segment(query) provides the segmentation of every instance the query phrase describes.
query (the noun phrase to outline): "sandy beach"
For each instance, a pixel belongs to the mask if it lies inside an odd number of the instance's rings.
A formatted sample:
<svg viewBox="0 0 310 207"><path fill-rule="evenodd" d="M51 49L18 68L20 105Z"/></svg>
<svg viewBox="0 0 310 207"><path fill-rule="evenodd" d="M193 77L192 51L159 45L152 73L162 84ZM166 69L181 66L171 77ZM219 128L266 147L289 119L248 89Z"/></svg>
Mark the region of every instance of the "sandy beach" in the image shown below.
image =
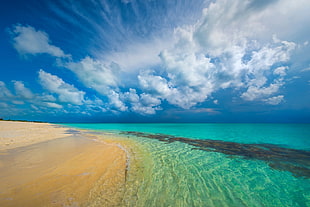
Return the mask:
<svg viewBox="0 0 310 207"><path fill-rule="evenodd" d="M73 134L66 128L60 127L56 125L44 123L29 123L0 121L0 206L116 206L121 202L127 171L126 165L127 157L125 150L117 144L113 144L113 140L106 143L101 142L97 142L78 133Z"/></svg>
<svg viewBox="0 0 310 207"><path fill-rule="evenodd" d="M20 122L12 121L0 121L0 150L4 150L9 149L25 146L41 142L71 136L71 134L67 132L68 129L51 124L47 123Z"/></svg>

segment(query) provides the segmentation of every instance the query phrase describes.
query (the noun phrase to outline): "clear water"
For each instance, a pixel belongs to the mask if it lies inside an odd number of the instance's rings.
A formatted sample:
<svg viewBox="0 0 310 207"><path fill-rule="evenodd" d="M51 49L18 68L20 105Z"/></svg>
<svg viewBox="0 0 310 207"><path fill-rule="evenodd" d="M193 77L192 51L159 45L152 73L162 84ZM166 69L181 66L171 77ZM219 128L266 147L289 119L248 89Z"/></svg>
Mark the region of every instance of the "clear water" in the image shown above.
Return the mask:
<svg viewBox="0 0 310 207"><path fill-rule="evenodd" d="M128 136L137 143L137 148L143 149L137 154L142 166L135 172L130 172L134 175L128 180L127 191L123 200L123 206L228 206L310 206L310 181L309 177L295 175L289 170L271 167L267 161L256 159L247 159L243 156L231 156L224 153L199 150L194 150L190 144L177 141L169 143L149 138ZM254 144L271 144L282 147L301 150L308 154L310 147L310 124L304 124L66 124L67 126L118 134L123 131L136 131L154 134L159 133L200 140L221 140L227 142ZM310 173L310 167L306 159L305 164L306 173Z"/></svg>

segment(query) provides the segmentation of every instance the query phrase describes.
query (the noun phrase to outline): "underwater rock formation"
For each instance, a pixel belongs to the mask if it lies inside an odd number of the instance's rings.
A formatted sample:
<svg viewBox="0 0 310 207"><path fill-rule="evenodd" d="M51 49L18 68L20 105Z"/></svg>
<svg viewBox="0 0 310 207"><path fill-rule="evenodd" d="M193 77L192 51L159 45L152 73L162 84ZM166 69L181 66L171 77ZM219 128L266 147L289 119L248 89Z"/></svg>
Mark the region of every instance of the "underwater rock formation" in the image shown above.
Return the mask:
<svg viewBox="0 0 310 207"><path fill-rule="evenodd" d="M277 145L271 144L248 144L233 142L205 139L207 140L184 138L186 137L178 137L170 135L160 134L154 134L131 131L125 131L120 134L126 135L154 139L168 143L176 142L177 141L191 145L193 150L201 150L211 152L216 152L225 154L231 157L241 157L247 159L252 159L261 160L267 162L270 167L277 170L282 170L291 172L294 176L299 177L310 178L310 151L286 148Z"/></svg>

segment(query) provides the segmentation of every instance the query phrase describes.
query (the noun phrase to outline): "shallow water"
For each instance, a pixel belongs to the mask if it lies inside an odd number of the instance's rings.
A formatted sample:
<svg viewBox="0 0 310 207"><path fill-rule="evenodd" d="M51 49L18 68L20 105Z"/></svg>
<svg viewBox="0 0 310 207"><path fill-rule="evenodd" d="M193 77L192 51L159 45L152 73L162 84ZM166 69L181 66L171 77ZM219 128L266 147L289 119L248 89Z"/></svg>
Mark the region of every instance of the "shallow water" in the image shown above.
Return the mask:
<svg viewBox="0 0 310 207"><path fill-rule="evenodd" d="M129 206L239 206L310 206L310 180L307 176L310 168L308 161L310 145L310 125L304 124L171 124L69 124L69 126L87 129L97 130L97 133L113 133L135 141L140 150L136 157L141 163L140 167L132 169L130 179L128 179L122 205ZM231 154L231 149L226 148L234 143L242 147L246 144L262 144L276 147L277 154L275 160L253 158L251 154L246 156L237 154ZM225 146L225 150L230 152L230 154L222 150L214 150L214 146L205 146L207 150L196 149L188 140L221 140L221 147ZM173 141L152 138L155 133L160 133L162 137L175 136L170 138L180 137L185 138ZM293 160L294 154L288 159L286 154L282 155L284 151L293 151L296 150L302 158ZM303 174L299 174L287 168L287 163L295 167L303 166ZM256 148L251 153L261 155ZM128 131L142 132L144 133L128 133ZM266 150L266 147L259 147L259 150ZM278 166L274 166L275 161Z"/></svg>
<svg viewBox="0 0 310 207"><path fill-rule="evenodd" d="M117 133L120 131L132 131L150 133L158 133L197 139L207 139L229 141L241 143L264 143L275 144L292 148L310 150L310 124L241 124L235 123L231 124L227 123L216 124L184 123L162 123L150 124L145 124L67 124L70 126L87 129L96 130L103 130Z"/></svg>

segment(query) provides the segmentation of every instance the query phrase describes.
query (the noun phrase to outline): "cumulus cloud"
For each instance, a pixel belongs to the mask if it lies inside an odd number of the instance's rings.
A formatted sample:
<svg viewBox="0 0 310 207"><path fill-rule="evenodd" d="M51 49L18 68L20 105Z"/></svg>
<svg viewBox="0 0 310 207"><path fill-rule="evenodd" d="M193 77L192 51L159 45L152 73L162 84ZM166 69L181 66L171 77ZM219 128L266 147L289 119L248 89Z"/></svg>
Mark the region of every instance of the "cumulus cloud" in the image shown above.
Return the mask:
<svg viewBox="0 0 310 207"><path fill-rule="evenodd" d="M31 54L29 55L44 54L44 53L57 57L68 57L60 48L53 45L52 45L50 40L48 34L42 31L36 29L30 26L27 26L15 25L11 31L11 32L13 39L13 44L16 50L22 55L26 55Z"/></svg>
<svg viewBox="0 0 310 207"><path fill-rule="evenodd" d="M282 77L286 76L286 72L288 69L287 65L286 67L282 66L281 66L277 68L272 72L276 75L278 75Z"/></svg>
<svg viewBox="0 0 310 207"><path fill-rule="evenodd" d="M273 83L275 84L270 84L270 85L266 87L252 86L248 87L246 92L245 92L241 95L241 99L242 98L246 100L251 101L259 99L270 96L271 95L277 92L278 92L279 88L284 84L280 83Z"/></svg>
<svg viewBox="0 0 310 207"><path fill-rule="evenodd" d="M70 110L70 113L82 113L90 115L91 113L106 112L105 105L101 99L94 97L93 99L85 98L85 92L80 91L73 86L64 82L61 78L46 72L40 69L39 74L39 80L42 85L48 92L38 93L34 94L31 90L26 87L23 81L12 81L13 88L15 93L12 93L6 86L4 82L0 81L0 101L3 107L0 106L3 110L8 108L11 110L1 111L2 114L8 114L12 113L17 114L20 112L24 111L25 107L29 107L28 113L31 113L33 110L37 113L66 113Z"/></svg>
<svg viewBox="0 0 310 207"><path fill-rule="evenodd" d="M174 85L169 81L165 78L157 75L143 73L138 76L140 85L142 89L151 94L153 98L158 98L167 100L171 104L187 109L200 102L205 101L207 94L203 94L200 90L195 90L194 88L187 86L178 86Z"/></svg>
<svg viewBox="0 0 310 207"><path fill-rule="evenodd" d="M161 107L158 106L161 104L161 100L159 98L153 97L153 96L149 94L143 93L139 96L136 91L136 90L131 88L128 90L130 91L123 94L123 99L127 102L129 102L131 106L130 110L137 113L144 115L155 114L157 110L161 110Z"/></svg>
<svg viewBox="0 0 310 207"><path fill-rule="evenodd" d="M92 89L96 91L100 94L108 98L109 100L110 107L112 110L127 111L127 106L123 102L120 97L123 94L119 91L119 87L120 81L119 76L120 69L119 65L113 62L108 64L102 61L96 60L89 57L87 57L78 62L72 62L62 63L64 66L76 74L80 81L87 87Z"/></svg>
<svg viewBox="0 0 310 207"><path fill-rule="evenodd" d="M308 19L308 11L310 7L309 1L305 0L300 0L293 2L289 0L285 0L279 1L275 0L267 1L259 1L251 0L245 1L239 0L232 2L228 0L218 0L211 3L204 11L204 16L201 20L199 26L195 32L195 36L199 40L199 44L209 51L209 53L216 55L220 54L224 49L229 49L228 45L241 45L250 40L255 40L259 42L269 42L271 36L275 34L280 37L280 39L298 40L301 38L295 36L297 35L306 36L309 32L309 28L305 28L301 25ZM306 41L302 37L301 41Z"/></svg>
<svg viewBox="0 0 310 207"><path fill-rule="evenodd" d="M95 98L92 100L86 99L85 101L85 105L88 113L95 112L95 113L100 112L105 112L108 110L105 107L105 105L103 101L97 97L93 97Z"/></svg>
<svg viewBox="0 0 310 207"><path fill-rule="evenodd" d="M107 62L114 62L118 64L124 71L129 72L127 71L133 72L160 64L160 59L157 55L165 48L169 48L173 42L169 39L153 39L155 40L150 40L143 42L135 43L131 45L126 45L126 47L121 51L106 53L102 54L100 58Z"/></svg>
<svg viewBox="0 0 310 207"><path fill-rule="evenodd" d="M56 103L50 102L45 102L46 106L52 108L61 109L64 107L61 105Z"/></svg>
<svg viewBox="0 0 310 207"><path fill-rule="evenodd" d="M0 82L0 98L2 99L9 98L13 97L13 95L8 88L7 88L5 83L1 81Z"/></svg>
<svg viewBox="0 0 310 207"><path fill-rule="evenodd" d="M125 46L114 51L104 51L98 55L101 59L86 57L78 61L66 59L58 59L59 66L65 67L74 73L83 85L97 92L98 97L97 101L85 99L86 93L65 82L61 78L41 70L39 72L40 84L51 93L56 94L57 98L49 95L42 96L41 100L49 107L60 108L57 101L81 106L85 103L90 111L132 111L144 115L153 114L162 109L160 105L164 102L186 109L190 109L199 104L209 100L216 104L223 102L212 98L215 93L227 89L231 90L240 101L260 101L267 104L276 105L284 102L284 95L279 95L286 82L286 77L290 68L291 54L299 47L294 35L290 34L288 25L284 20L284 12L290 17L297 13L297 18L292 22L304 21L306 12L301 3L308 9L310 5L307 0L299 0L297 4L287 0L280 1L274 0L270 1L238 0L234 1L224 0L217 0L210 3L203 11L202 17L194 24L172 28L171 37L164 36L153 37L138 43L129 41ZM21 54L40 54L44 53L57 57L68 57L61 49L53 45L46 33L29 26L16 25L12 31L14 47ZM15 90L17 95L30 98L33 94L20 82L15 82ZM4 84L0 82L0 97L10 95ZM211 109L207 108L202 111L211 113ZM100 98L107 100L104 104ZM275 24L275 29L271 26ZM297 25L293 24L294 29Z"/></svg>
<svg viewBox="0 0 310 207"><path fill-rule="evenodd" d="M265 23L261 21L265 11L276 2L264 2L257 4L253 1L236 1L232 2L225 0L219 0L212 3L204 12L202 19L195 25L179 28L175 30L175 45L171 49L163 50L160 54L161 61L165 69L166 75L142 72L138 77L141 88L147 91L155 97L167 100L171 104L187 109L199 103L206 101L210 95L217 92L222 89L232 88L236 91L246 91L241 93L241 98L247 101L266 100L276 94L285 83L286 71L290 68L286 64L290 60L292 51L296 48L296 43L289 41L280 40L275 34L267 33L268 38L259 36L265 34L266 30ZM272 103L279 103L282 101L274 102ZM283 65L279 67L275 66Z"/></svg>
<svg viewBox="0 0 310 207"><path fill-rule="evenodd" d="M118 80L117 75L119 71L118 65L114 63L109 64L105 64L105 63L98 60L95 60L89 57L87 57L78 62L70 62L64 63L64 66L69 69L76 74L80 81L87 87L91 88L95 90L101 94L105 95L109 93L109 89L118 87Z"/></svg>
<svg viewBox="0 0 310 207"><path fill-rule="evenodd" d="M56 102L56 98L51 95L45 94L34 94L30 89L26 88L23 82L21 81L12 81L14 86L15 94L8 90L4 82L0 81L0 100L7 102L2 104L4 106L8 106L5 108L9 107L11 112L18 114L22 109L19 108L20 106L30 104L31 109L38 111L43 107L44 108L49 107L47 108L61 109L64 107L59 104L55 103ZM9 113L9 111L8 111L4 113Z"/></svg>
<svg viewBox="0 0 310 207"><path fill-rule="evenodd" d="M277 40L266 44L261 45L257 44L255 50L250 50L252 43L241 45L236 45L227 50L228 45L223 51L219 50L217 56L213 56L197 46L197 41L191 28L192 33L179 30L182 34L177 36L180 38L173 49L164 51L159 55L166 70L167 76L156 75L149 71L143 72L138 76L140 87L150 93L155 97L167 100L171 104L187 109L197 104L205 101L211 94L215 93L221 89L232 88L239 90L246 90L241 96L244 100L251 101L266 98L275 94L279 91L280 87L285 84L284 79L288 66L283 66L275 68L274 65L281 63L282 64L289 60L291 51L295 49L295 44L291 42ZM269 74L274 74L273 78Z"/></svg>
<svg viewBox="0 0 310 207"><path fill-rule="evenodd" d="M32 93L30 89L26 88L23 82L19 81L14 81L14 85L15 91L17 96L25 99L30 99L34 98L34 94Z"/></svg>
<svg viewBox="0 0 310 207"><path fill-rule="evenodd" d="M284 96L283 95L280 95L272 97L262 100L266 103L272 105L277 105L281 103L284 99Z"/></svg>
<svg viewBox="0 0 310 207"><path fill-rule="evenodd" d="M202 53L196 53L195 50L179 50L184 47L179 45L180 42L183 42L180 44L188 44L182 37L174 49L167 51L163 51L160 56L167 72L167 76L168 86L170 86L170 94L165 97L169 102L175 105L181 106L183 108L189 108L194 105L205 100L214 90L215 82L210 76L213 73L215 65L210 62L210 58L208 58ZM186 41L190 41L190 39Z"/></svg>
<svg viewBox="0 0 310 207"><path fill-rule="evenodd" d="M245 65L246 71L245 87L247 87L247 91L241 95L241 98L251 101L267 97L274 94L278 92L281 87L285 84L284 78L286 75L286 70L288 70L288 66L282 66L275 68L272 67L273 65L281 63L282 64L289 60L290 52L295 48L295 44L291 42L283 41L277 41L275 46L268 45L263 47L258 51L253 52L251 60ZM267 83L270 78L271 74L276 75L272 77L272 83L268 85Z"/></svg>
<svg viewBox="0 0 310 207"><path fill-rule="evenodd" d="M111 90L109 94L106 96L109 98L110 106L111 110L116 109L120 111L127 111L128 108L127 107L123 102L120 97L120 93L114 92L116 91Z"/></svg>
<svg viewBox="0 0 310 207"><path fill-rule="evenodd" d="M56 76L46 72L41 69L39 72L39 80L41 85L50 92L58 95L59 101L72 104L79 105L83 104L85 92L81 91L80 91L73 86L65 82L60 78Z"/></svg>
<svg viewBox="0 0 310 207"><path fill-rule="evenodd" d="M12 103L18 105L22 105L26 103L23 101L13 100Z"/></svg>

